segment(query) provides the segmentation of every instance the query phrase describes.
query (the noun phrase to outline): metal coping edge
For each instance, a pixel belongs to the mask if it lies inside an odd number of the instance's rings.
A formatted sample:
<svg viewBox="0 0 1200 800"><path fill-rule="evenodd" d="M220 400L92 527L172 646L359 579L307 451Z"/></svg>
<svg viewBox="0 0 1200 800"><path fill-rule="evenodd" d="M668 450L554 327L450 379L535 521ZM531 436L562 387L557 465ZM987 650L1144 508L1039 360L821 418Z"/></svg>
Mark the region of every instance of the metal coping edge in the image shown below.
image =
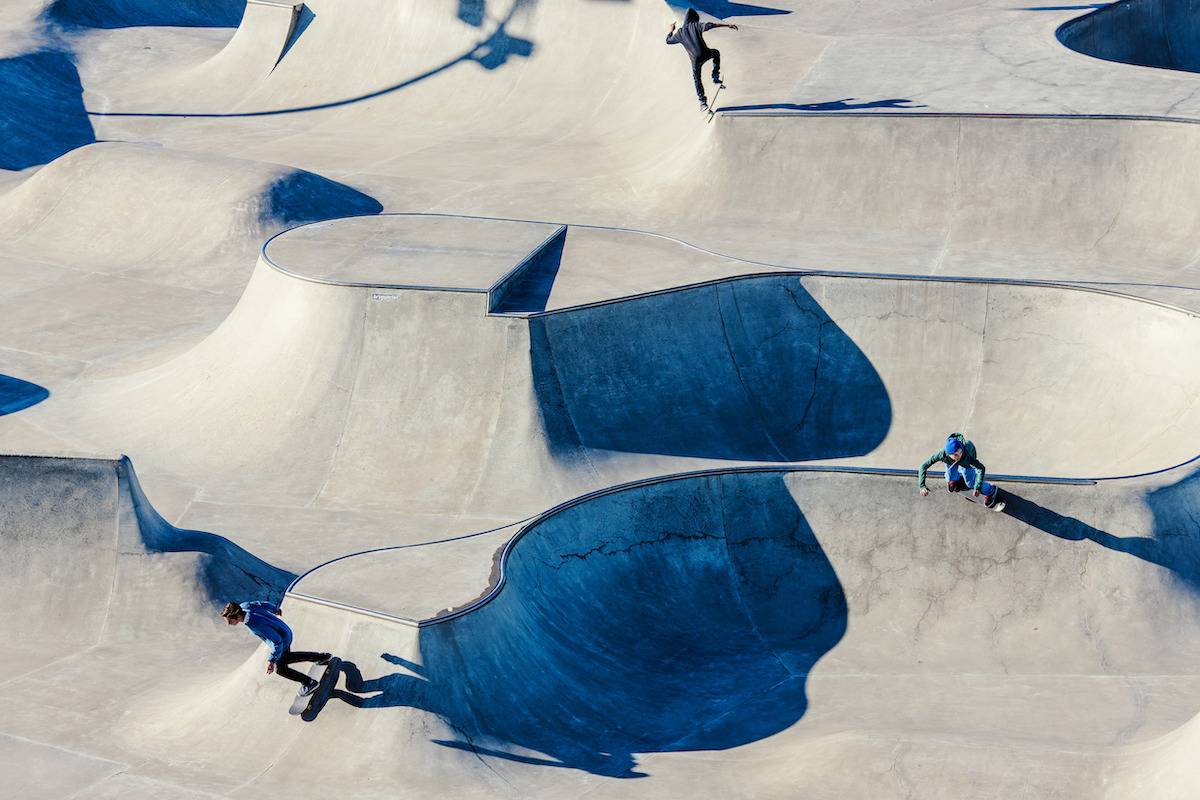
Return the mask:
<svg viewBox="0 0 1200 800"><path fill-rule="evenodd" d="M342 603L302 593L288 591L285 595L285 599L297 600L342 611L361 615L414 628L422 627L420 622L409 618L401 617L349 604Z"/></svg>
<svg viewBox="0 0 1200 800"><path fill-rule="evenodd" d="M482 596L462 607L421 620L416 620L299 592L294 589L302 579L325 566L346 559L388 550L407 549L421 545L405 545L370 549L341 556L313 567L296 578L285 592L285 596L332 608L418 628L444 623L473 612L492 601L506 585L506 568L509 555L526 533L548 519L564 511L598 498L643 487L682 480L737 474L772 473L802 473L868 475L903 478L915 477L918 470L897 468L877 468L848 466L792 464L788 465L752 465L696 470L644 478L598 489L561 502L538 514L497 528L444 541L451 541L495 532L507 527L519 526L517 531L499 549L498 569L495 581ZM997 474L991 477L1005 482L1081 486L1091 486L1097 483L1096 479ZM930 471L929 476L938 477L945 473Z"/></svg>
<svg viewBox="0 0 1200 800"><path fill-rule="evenodd" d="M732 118L767 118L800 117L838 118L855 117L900 119L907 118L934 119L992 119L996 120L1103 121L1154 122L1188 124L1200 124L1199 118L1144 114L1076 114L997 112L926 112L899 110L894 112L880 111L808 111L801 109L783 109L739 110L717 110L717 116Z"/></svg>
<svg viewBox="0 0 1200 800"><path fill-rule="evenodd" d="M465 288L361 283L319 278L296 273L276 263L266 252L273 240L296 229L318 224L373 217L436 217L558 226L562 229L575 228L642 235L675 243L691 250L738 263L766 268L765 271L729 276L536 312L488 312L489 316L533 318L624 302L733 281L785 273L809 276L854 279L1025 286L1051 288L1105 295L1159 307L1199 319L1200 312L1169 303L1103 287L1128 285L1197 291L1193 288L1149 283L1128 284L1109 282L1092 285L1085 281L1059 281L1042 279L994 278L966 276L863 272L802 267L734 256L700 246L670 235L634 228L590 224L437 212L387 212L380 214L362 214L304 223L278 232L267 239L260 248L260 256L268 266L290 277L316 284L357 288L473 293L490 295L491 290ZM560 234L557 230L547 241Z"/></svg>

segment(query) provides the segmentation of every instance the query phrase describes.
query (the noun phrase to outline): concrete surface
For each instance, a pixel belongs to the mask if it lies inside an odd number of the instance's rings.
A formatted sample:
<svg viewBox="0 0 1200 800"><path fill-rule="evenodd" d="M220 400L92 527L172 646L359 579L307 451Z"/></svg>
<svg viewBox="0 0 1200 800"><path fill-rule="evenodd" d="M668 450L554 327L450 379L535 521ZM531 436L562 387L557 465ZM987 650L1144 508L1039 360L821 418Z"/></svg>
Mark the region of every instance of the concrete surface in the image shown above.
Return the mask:
<svg viewBox="0 0 1200 800"><path fill-rule="evenodd" d="M437 288L485 291L502 280L533 254L555 233L559 226L473 218L385 216L334 220L291 229L271 238L262 249L263 258L277 269L310 280L325 283L404 288Z"/></svg>
<svg viewBox="0 0 1200 800"><path fill-rule="evenodd" d="M235 0L16 0L0 9L0 597L6 646L0 658L0 766L22 798L435 797L1193 798L1197 791L1197 456L1200 79L1189 64L1192 5L1168 0L1084 7L973 2L697 4L741 30L712 32L729 83L712 124L696 111L685 56L661 41L680 7L659 1L369 0L296 4ZM302 720L284 715L292 687L263 673L264 651L215 617L226 599L283 598L299 647L334 649L344 658L335 692ZM921 501L910 471L952 430L965 430L1010 497L1006 514L992 514L941 491Z"/></svg>

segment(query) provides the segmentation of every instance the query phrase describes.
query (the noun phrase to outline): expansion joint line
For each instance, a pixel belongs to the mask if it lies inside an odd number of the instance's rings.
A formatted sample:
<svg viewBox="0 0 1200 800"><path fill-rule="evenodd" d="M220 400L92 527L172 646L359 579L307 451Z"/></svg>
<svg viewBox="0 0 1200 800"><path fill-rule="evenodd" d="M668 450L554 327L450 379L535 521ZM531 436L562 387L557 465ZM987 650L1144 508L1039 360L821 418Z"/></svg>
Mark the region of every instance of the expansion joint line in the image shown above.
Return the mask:
<svg viewBox="0 0 1200 800"><path fill-rule="evenodd" d="M725 317L725 313L721 299L724 287L718 285L716 289L717 311L724 343L736 376L746 398L748 405L753 408L760 424L763 434L780 459L787 460L785 454L771 434L765 411L761 406L755 395L747 385L743 375L741 367L730 340ZM729 285L728 290L738 322L744 330L744 326L735 286Z"/></svg>
<svg viewBox="0 0 1200 800"><path fill-rule="evenodd" d="M93 646L99 645L104 639L107 634L119 577L122 550L121 545L121 504L122 494L127 486L125 474L127 469L123 464L117 463L114 468L113 483L115 490L113 522L113 572L105 605L104 618ZM135 507L131 510L136 524L140 525L140 518Z"/></svg>

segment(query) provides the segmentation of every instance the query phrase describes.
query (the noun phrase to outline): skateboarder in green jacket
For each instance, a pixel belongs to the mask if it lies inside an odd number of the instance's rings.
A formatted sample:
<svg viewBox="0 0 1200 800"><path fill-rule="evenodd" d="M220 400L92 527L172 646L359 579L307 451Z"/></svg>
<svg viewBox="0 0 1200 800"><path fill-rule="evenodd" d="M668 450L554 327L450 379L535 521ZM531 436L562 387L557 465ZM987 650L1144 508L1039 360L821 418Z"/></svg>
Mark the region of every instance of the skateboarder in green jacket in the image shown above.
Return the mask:
<svg viewBox="0 0 1200 800"><path fill-rule="evenodd" d="M934 463L941 462L947 465L946 476L947 490L953 493L971 488L974 497L978 497L982 494L985 498L985 505L989 508L995 507L999 494L997 487L985 481L986 467L978 458L977 450L973 442L966 440L962 433L954 432L948 437L944 448L932 454L920 467L918 473L919 490L922 498L929 494L926 482L927 471Z"/></svg>

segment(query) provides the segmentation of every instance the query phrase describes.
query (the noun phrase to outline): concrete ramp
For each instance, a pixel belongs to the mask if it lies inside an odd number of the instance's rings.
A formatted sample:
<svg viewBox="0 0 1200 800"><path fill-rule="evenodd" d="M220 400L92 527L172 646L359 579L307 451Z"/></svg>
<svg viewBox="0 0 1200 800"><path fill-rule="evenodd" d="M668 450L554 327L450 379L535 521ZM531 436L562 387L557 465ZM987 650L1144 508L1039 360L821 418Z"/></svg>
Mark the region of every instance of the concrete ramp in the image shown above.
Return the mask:
<svg viewBox="0 0 1200 800"><path fill-rule="evenodd" d="M662 780L666 759L631 754L745 747L768 767L756 772L763 794L825 791L831 796L894 796L901 784L918 796L1005 797L1007 784L1034 781L1041 797L1066 795L1089 784L1099 792L1111 747L1186 723L1199 684L1189 658L1200 642L1184 629L1197 609L1194 527L1185 520L1196 502L1194 475L1178 475L1163 484L1116 488L1014 486L1013 515L988 515L954 496L918 503L905 479L766 472L657 481L572 504L529 527L508 553L505 584L490 602L462 617L421 629L422 674L434 688L447 675L448 715L469 745L496 752L497 769L519 770L503 756L532 750L598 774L647 772ZM1087 761L1055 750L1069 740L1077 754L1092 751L1096 772L1078 772ZM883 776L894 759L904 779ZM551 710L548 719L527 712L533 705ZM1021 768L995 771L997 757ZM773 758L798 760L790 769ZM847 492L865 501L846 504Z"/></svg>
<svg viewBox="0 0 1200 800"><path fill-rule="evenodd" d="M296 31L298 21L305 7L303 2L288 3L271 0L247 0L246 9L234 36L218 54L195 69L204 73L204 77L218 85L233 83L244 90L266 77L278 64Z"/></svg>
<svg viewBox="0 0 1200 800"><path fill-rule="evenodd" d="M258 90L280 62L284 55L315 17L302 2L277 2L273 0L247 0L241 20L232 36L219 51L193 66L149 77L134 85L138 87L136 98L122 105L123 110L135 113L161 111L166 108L185 107L193 114L220 114L230 112L238 103Z"/></svg>
<svg viewBox="0 0 1200 800"><path fill-rule="evenodd" d="M1118 272L1127 280L1189 285L1194 281L1195 244L1200 235L1200 183L1192 179L1200 165L1200 126L1172 121L902 114L859 115L727 112L704 142L700 155L685 154L651 192L664 211L654 230L675 231L693 243L723 241L719 251L776 263L858 271L1087 281ZM721 206L694 205L694 197L725 197ZM781 227L792 244L782 246L771 230Z"/></svg>
<svg viewBox="0 0 1200 800"><path fill-rule="evenodd" d="M290 273L267 258L289 254L287 233L267 248L241 301L222 326L196 348L158 367L121 378L82 384L22 414L47 432L92 431L92 446L125 448L140 461L204 491L207 500L311 508L477 514L516 520L584 491L665 472L730 463L833 461L882 467L913 468L952 431L964 430L981 444L983 460L993 472L1106 478L1169 468L1197 455L1186 432L1200 413L1198 389L1176 373L1177 355L1200 345L1193 315L1121 296L1061 287L999 283L760 273L744 262L745 275L610 301L593 285L597 302L538 313L488 314L491 289L556 228L507 223L385 216L298 229L310 260L295 255ZM717 269L702 253L676 245L700 270ZM449 221L453 241L428 237ZM455 248L471 250L474 261L446 257ZM346 223L360 234L342 241L336 232ZM570 229L561 272L570 271Z"/></svg>
<svg viewBox="0 0 1200 800"><path fill-rule="evenodd" d="M160 517L146 499L129 460L1 456L0 467L0 535L6 555L0 598L14 613L8 629L16 633L0 665L2 682L42 666L47 660L115 641L172 632L177 637L214 629L210 615L219 597L245 593L280 593L291 576L264 563L217 535L173 528ZM172 620L160 630L137 623L141 604L150 604Z"/></svg>
<svg viewBox="0 0 1200 800"><path fill-rule="evenodd" d="M908 478L783 470L669 476L580 498L539 517L504 549L502 577L482 601L418 625L293 598L283 608L308 647L335 650L345 659L335 693L316 709L315 725L288 720L256 653L235 673L147 695L132 704L115 734L161 762L156 775L172 784L266 794L323 785L331 758L373 798L404 788L469 797L555 797L583 785L604 798L679 796L702 786L756 796L1009 798L1019 789L1041 797L1137 797L1186 798L1198 782L1183 754L1200 694L1200 643L1188 621L1197 613L1196 472L1187 470L1136 482L1067 486L1010 483L1012 511L997 515L944 493L920 502ZM234 723L243 731L274 731L235 742L218 733Z"/></svg>
<svg viewBox="0 0 1200 800"><path fill-rule="evenodd" d="M743 29L711 32L730 84L711 123L698 113L684 53L662 41L681 6L659 0L311 0L299 21L296 5L220 0L11 0L2 27L10 56L51 41L73 53L1 63L0 129L17 132L0 189L0 451L129 452L128 458L0 456L0 771L11 790L33 800L325 797L462 799L1191 800L1200 795L1200 637L1198 316L1177 307L1200 282L1200 126L1195 75L1119 65L1068 51L1050 33L1079 10L994 0L695 2ZM295 687L267 673L260 643L215 618L223 601L280 597L298 649L328 649L343 657L332 692L298 720L285 714ZM973 438L1009 505L998 515L941 489L921 500L910 470L955 429ZM1127 2L1089 17L1094 50L1120 30L1143 50L1189 58L1192 4ZM261 240L290 225L381 208L447 212L340 220ZM1135 285L1164 304L1096 289Z"/></svg>

